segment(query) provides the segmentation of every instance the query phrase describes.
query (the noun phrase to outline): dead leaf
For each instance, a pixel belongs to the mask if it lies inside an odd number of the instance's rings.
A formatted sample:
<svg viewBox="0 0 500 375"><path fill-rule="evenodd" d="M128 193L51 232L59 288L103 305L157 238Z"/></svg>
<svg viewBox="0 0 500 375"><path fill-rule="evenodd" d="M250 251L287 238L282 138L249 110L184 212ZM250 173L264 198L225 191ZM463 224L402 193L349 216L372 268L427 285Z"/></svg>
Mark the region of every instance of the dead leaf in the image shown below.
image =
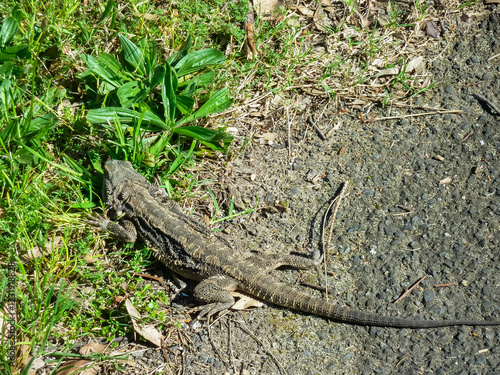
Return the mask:
<svg viewBox="0 0 500 375"><path fill-rule="evenodd" d="M272 141L277 138L277 133L264 133L260 134L254 136L257 138L259 138L265 141Z"/></svg>
<svg viewBox="0 0 500 375"><path fill-rule="evenodd" d="M439 181L439 184L447 184L452 182L452 178L448 177L445 178Z"/></svg>
<svg viewBox="0 0 500 375"><path fill-rule="evenodd" d="M144 13L144 19L150 21L156 21L160 19L160 16L159 15L146 13L145 15Z"/></svg>
<svg viewBox="0 0 500 375"><path fill-rule="evenodd" d="M260 13L260 18L263 20L268 20L272 18L271 13L274 11L278 11L279 7L283 5L283 0L253 0L254 9L258 12Z"/></svg>
<svg viewBox="0 0 500 375"><path fill-rule="evenodd" d="M88 355L92 353L104 353L108 354L111 351L108 346L98 343L89 343L80 348L79 353L82 355Z"/></svg>
<svg viewBox="0 0 500 375"><path fill-rule="evenodd" d="M436 39L440 39L440 33L438 28L436 24L432 21L427 21L427 30L426 28L427 35L428 35Z"/></svg>
<svg viewBox="0 0 500 375"><path fill-rule="evenodd" d="M407 65L406 70L407 73L415 72L415 74L420 74L422 73L424 69L423 56L418 56L410 61Z"/></svg>
<svg viewBox="0 0 500 375"><path fill-rule="evenodd" d="M500 4L500 0L485 0L485 3L488 4Z"/></svg>
<svg viewBox="0 0 500 375"><path fill-rule="evenodd" d="M135 331L144 338L159 347L161 346L161 341L163 337L159 331L151 324L147 324L143 325L138 323L138 320L140 320L140 316L137 310L128 298L125 302L126 309L132 319L132 323Z"/></svg>
<svg viewBox="0 0 500 375"><path fill-rule="evenodd" d="M245 41L244 43L244 47L247 59L251 60L259 55L258 54L255 43L254 36L254 24L247 19L247 20L244 27L246 35Z"/></svg>
<svg viewBox="0 0 500 375"><path fill-rule="evenodd" d="M319 31L326 32L327 30L326 26L330 25L331 23L328 17L321 6L318 6L314 14L314 24Z"/></svg>
<svg viewBox="0 0 500 375"><path fill-rule="evenodd" d="M377 74L376 75L375 77L378 77L391 75L395 75L399 74L400 70L400 68L398 67L391 67L393 68L388 68L381 71Z"/></svg>
<svg viewBox="0 0 500 375"><path fill-rule="evenodd" d="M92 368L85 368L92 362L87 360L73 360L62 363L56 372L56 375L92 375L97 374L97 371Z"/></svg>
<svg viewBox="0 0 500 375"><path fill-rule="evenodd" d="M253 307L259 308L263 306L265 304L261 301L259 301L247 295L242 294L237 292L231 292L234 298L235 297L239 298L239 299L231 308L231 309L238 310L244 310Z"/></svg>
<svg viewBox="0 0 500 375"><path fill-rule="evenodd" d="M309 8L310 7L302 6L298 6L297 9L302 15L309 17L313 17L314 15L314 11Z"/></svg>

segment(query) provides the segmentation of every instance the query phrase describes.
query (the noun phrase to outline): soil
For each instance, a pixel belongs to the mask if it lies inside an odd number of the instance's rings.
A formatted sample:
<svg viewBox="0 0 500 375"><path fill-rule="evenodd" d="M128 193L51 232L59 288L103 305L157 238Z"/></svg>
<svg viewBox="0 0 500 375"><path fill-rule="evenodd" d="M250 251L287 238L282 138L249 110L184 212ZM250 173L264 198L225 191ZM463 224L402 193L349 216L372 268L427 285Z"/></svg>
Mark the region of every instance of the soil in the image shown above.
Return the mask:
<svg viewBox="0 0 500 375"><path fill-rule="evenodd" d="M295 284L299 278L318 285L328 285L330 299L353 308L394 316L428 319L443 319L500 317L500 114L473 93L487 98L500 107L500 13L497 5L486 5L481 13L464 20L459 13L447 16L454 33L429 43L424 59L437 87L420 94L410 107L370 107L370 114L365 107L303 96L309 108L289 123L282 111L262 121L263 125L242 155L232 162L226 182L237 198L236 207L257 201L261 209L250 217L237 220L226 229L237 251L307 252L321 247L319 227L328 205L347 181L348 187L334 222L327 279L322 270L278 270L273 273L280 279L324 298L318 291ZM170 368L182 365L184 374L500 374L500 327L459 327L419 330L367 327L336 323L323 318L268 305L264 308L230 312L207 327L183 327L191 343L169 348ZM431 111L418 106L456 110L464 112L405 117ZM164 363L158 350L142 358L152 365ZM306 119L309 114L327 137L323 140ZM394 302L424 275L424 280L400 302ZM360 117L396 117L381 121L361 122Z"/></svg>

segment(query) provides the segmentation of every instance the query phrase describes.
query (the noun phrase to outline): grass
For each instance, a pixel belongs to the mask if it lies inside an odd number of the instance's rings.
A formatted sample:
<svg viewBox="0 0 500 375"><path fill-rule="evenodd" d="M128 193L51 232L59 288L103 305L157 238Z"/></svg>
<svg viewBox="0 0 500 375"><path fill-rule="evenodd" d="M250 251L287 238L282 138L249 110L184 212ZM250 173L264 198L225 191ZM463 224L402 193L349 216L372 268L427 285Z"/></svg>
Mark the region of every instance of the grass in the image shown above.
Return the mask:
<svg viewBox="0 0 500 375"><path fill-rule="evenodd" d="M229 2L221 0L168 2L72 0L45 2L5 0L0 5L2 24L0 39L0 248L7 249L0 254L0 322L6 323L9 284L7 263L16 264L15 293L18 317L14 336L1 335L0 367L10 374L27 373L37 359L47 359L46 370L74 359L120 367L114 355L75 355L73 348L76 342L98 339L117 347L113 338L134 332L129 316L121 301L128 297L143 316L160 331L180 328L182 321L170 320L166 313L169 302L165 294L138 276L153 260L145 246L124 246L90 232L82 220L84 211L103 206L99 196L102 183L101 163L109 157L131 160L148 179L158 175L172 199L193 204L209 214L213 226L252 211L251 207L238 211L231 200L225 212L210 186L216 179L216 172L243 152L252 138L252 133L233 136L225 127L239 127L251 103L259 103L262 108L273 107L281 99L293 103L291 97L311 96L319 102L363 98L370 105L397 105L433 86L426 75L406 69L425 46L414 40L433 11L422 1L412 8L396 2L388 3L384 17L369 19L361 15L355 2L338 3L340 18L317 27L311 18L283 8L272 20L256 17L255 38L259 53L258 59L246 60L241 51L245 35L241 26L248 10L248 1ZM16 351L16 360L8 362L9 349ZM475 3L451 4L454 9ZM47 362L57 351L56 362ZM54 348L49 343L58 341L63 343Z"/></svg>

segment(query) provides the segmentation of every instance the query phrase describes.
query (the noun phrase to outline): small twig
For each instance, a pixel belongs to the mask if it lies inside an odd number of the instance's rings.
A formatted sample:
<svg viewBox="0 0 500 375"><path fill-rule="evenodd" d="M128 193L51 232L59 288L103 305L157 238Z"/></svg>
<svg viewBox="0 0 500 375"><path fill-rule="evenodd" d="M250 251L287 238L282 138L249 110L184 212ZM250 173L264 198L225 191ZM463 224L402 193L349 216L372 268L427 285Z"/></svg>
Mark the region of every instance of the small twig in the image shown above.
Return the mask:
<svg viewBox="0 0 500 375"><path fill-rule="evenodd" d="M214 350L222 362L228 366L229 365L225 360L221 351L215 343L215 342L212 337L211 332L211 326L207 320L207 331L209 340ZM213 324L214 324L216 320L212 323Z"/></svg>
<svg viewBox="0 0 500 375"><path fill-rule="evenodd" d="M228 334L229 350L230 362L232 366L233 370L233 373L236 374L237 372L236 366L234 360L234 356L232 344L232 338L231 321L229 321L228 324Z"/></svg>
<svg viewBox="0 0 500 375"><path fill-rule="evenodd" d="M260 339L252 332L250 330L246 325L243 320L239 319L238 321L234 320L232 321L239 324L241 329L244 331L254 339L257 343L273 360L279 369L282 374L287 375L286 371L278 360L274 355Z"/></svg>
<svg viewBox="0 0 500 375"><path fill-rule="evenodd" d="M413 114L397 116L393 116L377 118L373 118L365 120L364 122L372 122L385 120L398 119L402 119L412 117L426 116L430 115L441 114L451 113L464 114L468 113L461 110L443 110L445 111L424 112L426 113Z"/></svg>
<svg viewBox="0 0 500 375"><path fill-rule="evenodd" d="M420 279L406 291L393 303L396 303L403 299L404 298L414 289L425 279L426 279L426 276L424 276Z"/></svg>
<svg viewBox="0 0 500 375"><path fill-rule="evenodd" d="M134 273L134 276L138 276L140 277L154 280L158 282L166 289L168 289L168 285L165 282L165 281L157 277L151 275L138 273Z"/></svg>
<svg viewBox="0 0 500 375"><path fill-rule="evenodd" d="M339 195L334 199L332 201L326 211L323 219L322 236L322 240L325 230L325 226L327 219L328 214L332 206L336 203L336 204L330 225L330 229L328 238L326 244L323 246L324 260L323 264L324 268L324 272L325 280L327 280L328 273L327 269L327 265L329 260L329 249L331 241L333 231L333 227L335 222L335 217L337 213L340 202L347 188L348 184L348 179L344 184L344 185ZM329 292L328 291L328 283L325 283L325 288L326 300L328 301Z"/></svg>
<svg viewBox="0 0 500 375"><path fill-rule="evenodd" d="M303 281L299 283L301 284L300 285L309 287L319 291L322 292L326 293L331 294L327 289L327 288L322 286L304 281Z"/></svg>
<svg viewBox="0 0 500 375"><path fill-rule="evenodd" d="M326 138L322 131L319 128L314 121L313 122L312 116L308 116L306 120L306 122L314 128L317 132L319 136L322 140L326 140Z"/></svg>
<svg viewBox="0 0 500 375"><path fill-rule="evenodd" d="M474 132L472 129L462 140L462 142L465 142L468 138L474 134Z"/></svg>
<svg viewBox="0 0 500 375"><path fill-rule="evenodd" d="M344 184L336 202L334 210L332 216L329 233L326 245L324 249L325 253L325 264L328 263L329 257L329 249L333 233L333 229L336 217L340 203L346 190L348 186L348 181L347 179L344 183ZM328 212L331 207L331 204L330 206L326 213L325 214L325 220L328 213Z"/></svg>
<svg viewBox="0 0 500 375"><path fill-rule="evenodd" d="M491 101L485 97L482 96L474 93L473 92L472 96L480 101L484 102L485 103L492 109L496 112L496 115L500 115L500 109Z"/></svg>
<svg viewBox="0 0 500 375"><path fill-rule="evenodd" d="M499 54L493 56L488 59L488 61L489 61L495 58L500 56L500 52Z"/></svg>
<svg viewBox="0 0 500 375"><path fill-rule="evenodd" d="M454 286L458 286L458 283L456 282L454 282L452 283L438 284L434 286L435 288L442 287Z"/></svg>
<svg viewBox="0 0 500 375"><path fill-rule="evenodd" d="M405 211L409 212L413 212L413 209L412 208L407 206L401 205L400 206L399 204L395 206Z"/></svg>

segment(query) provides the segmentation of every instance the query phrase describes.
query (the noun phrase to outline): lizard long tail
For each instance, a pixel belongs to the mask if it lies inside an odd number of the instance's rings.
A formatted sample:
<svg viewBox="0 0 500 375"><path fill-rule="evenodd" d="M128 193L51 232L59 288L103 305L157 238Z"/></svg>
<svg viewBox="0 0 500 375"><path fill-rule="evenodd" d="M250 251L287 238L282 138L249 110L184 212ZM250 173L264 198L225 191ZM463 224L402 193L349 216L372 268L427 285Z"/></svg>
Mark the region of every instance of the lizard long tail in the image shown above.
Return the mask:
<svg viewBox="0 0 500 375"><path fill-rule="evenodd" d="M251 294L271 303L292 309L323 316L331 319L335 321L359 325L418 329L423 328L428 328L465 325L472 326L487 326L500 325L500 320L491 321L481 320L421 320L398 318L384 316L373 313L353 310L347 307L341 307L329 302L302 292L279 282L271 277L267 276L269 279L259 283L260 287L251 288Z"/></svg>

